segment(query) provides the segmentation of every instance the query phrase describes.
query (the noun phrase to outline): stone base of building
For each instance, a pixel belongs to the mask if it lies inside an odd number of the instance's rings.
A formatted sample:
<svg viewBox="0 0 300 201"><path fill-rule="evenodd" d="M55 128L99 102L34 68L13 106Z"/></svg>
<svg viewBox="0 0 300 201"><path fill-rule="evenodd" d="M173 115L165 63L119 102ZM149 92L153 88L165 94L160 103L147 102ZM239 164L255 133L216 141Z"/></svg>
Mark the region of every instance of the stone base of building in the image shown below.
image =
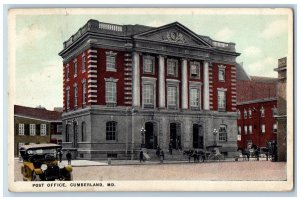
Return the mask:
<svg viewBox="0 0 300 201"><path fill-rule="evenodd" d="M235 157L237 149L237 135L236 112L229 112L177 110L154 110L126 108L110 108L97 106L93 106L79 111L74 111L63 114L63 149L73 151L74 158L92 160L98 160L110 158L121 159L139 159L139 153L141 146L153 154L158 146L164 153L168 153L170 147L175 150L206 149L206 147L212 145L216 142L221 146L220 151L227 157ZM215 128L219 131L216 135L212 134ZM225 130L219 128L226 128Z"/></svg>

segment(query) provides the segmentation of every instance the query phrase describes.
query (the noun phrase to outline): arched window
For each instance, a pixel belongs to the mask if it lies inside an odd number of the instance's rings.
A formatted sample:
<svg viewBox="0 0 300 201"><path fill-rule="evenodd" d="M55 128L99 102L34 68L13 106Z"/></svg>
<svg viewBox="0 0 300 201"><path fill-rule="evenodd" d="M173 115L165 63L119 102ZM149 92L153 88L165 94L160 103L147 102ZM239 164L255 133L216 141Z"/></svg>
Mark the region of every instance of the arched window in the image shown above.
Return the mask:
<svg viewBox="0 0 300 201"><path fill-rule="evenodd" d="M220 124L219 133L219 141L227 141L227 125L222 124L221 126Z"/></svg>
<svg viewBox="0 0 300 201"><path fill-rule="evenodd" d="M70 131L68 123L66 126L66 140L64 141L69 142L69 133Z"/></svg>
<svg viewBox="0 0 300 201"><path fill-rule="evenodd" d="M116 140L116 130L117 122L111 121L110 121L106 123L106 140L110 141L112 140Z"/></svg>
<svg viewBox="0 0 300 201"><path fill-rule="evenodd" d="M81 129L82 133L81 138L82 136L81 140L82 142L86 141L86 123L84 122L82 122L82 126Z"/></svg>

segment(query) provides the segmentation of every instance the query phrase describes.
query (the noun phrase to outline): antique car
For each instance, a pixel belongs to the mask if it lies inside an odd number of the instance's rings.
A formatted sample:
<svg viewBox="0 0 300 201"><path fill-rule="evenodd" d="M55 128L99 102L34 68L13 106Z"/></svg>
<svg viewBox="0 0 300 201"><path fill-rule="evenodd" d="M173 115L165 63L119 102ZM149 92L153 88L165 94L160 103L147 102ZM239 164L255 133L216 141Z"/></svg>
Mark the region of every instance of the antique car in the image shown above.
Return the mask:
<svg viewBox="0 0 300 201"><path fill-rule="evenodd" d="M59 155L62 150L61 146L56 144L36 144L32 145L24 145L19 149L23 162L21 169L22 176L24 181L45 181L64 180L68 181L72 180L72 165L66 165L58 160Z"/></svg>

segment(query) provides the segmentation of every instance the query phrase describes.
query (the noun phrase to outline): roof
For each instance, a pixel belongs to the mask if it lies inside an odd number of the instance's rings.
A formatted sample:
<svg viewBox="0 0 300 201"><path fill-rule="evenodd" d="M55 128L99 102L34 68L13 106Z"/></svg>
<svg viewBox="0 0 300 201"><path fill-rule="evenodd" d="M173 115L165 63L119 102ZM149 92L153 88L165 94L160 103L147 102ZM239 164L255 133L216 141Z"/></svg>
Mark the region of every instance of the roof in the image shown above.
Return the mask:
<svg viewBox="0 0 300 201"><path fill-rule="evenodd" d="M53 111L48 110L44 108L35 108L22 106L18 105L14 105L14 115L17 115L25 117L39 119L47 121L62 121L61 112Z"/></svg>
<svg viewBox="0 0 300 201"><path fill-rule="evenodd" d="M277 96L276 91L277 83L277 79L275 78L268 77L250 76L251 80L237 80L236 90L237 92L237 103L253 101L254 100L272 98L276 98Z"/></svg>
<svg viewBox="0 0 300 201"><path fill-rule="evenodd" d="M31 145L25 145L21 146L20 150L21 149L27 149L25 150L29 149L33 149L44 148L56 147L54 148L59 148L62 146L55 144L33 144Z"/></svg>
<svg viewBox="0 0 300 201"><path fill-rule="evenodd" d="M250 76L249 76L243 67L243 63L237 63L236 66L236 79L239 80L251 80Z"/></svg>

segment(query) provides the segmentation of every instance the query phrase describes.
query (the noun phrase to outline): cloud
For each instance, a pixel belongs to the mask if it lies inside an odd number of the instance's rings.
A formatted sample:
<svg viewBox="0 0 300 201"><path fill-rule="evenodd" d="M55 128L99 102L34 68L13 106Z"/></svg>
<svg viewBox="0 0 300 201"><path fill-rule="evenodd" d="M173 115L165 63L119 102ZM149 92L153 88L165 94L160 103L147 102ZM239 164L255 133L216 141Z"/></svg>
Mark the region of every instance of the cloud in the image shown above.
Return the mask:
<svg viewBox="0 0 300 201"><path fill-rule="evenodd" d="M281 35L285 33L287 33L288 29L288 25L286 20L277 20L268 24L265 28L259 35L261 37L267 39L273 38Z"/></svg>
<svg viewBox="0 0 300 201"><path fill-rule="evenodd" d="M272 57L267 57L260 60L245 66L245 67L249 73L249 75L263 76L270 77L277 77L277 72L274 71L274 68L278 67L277 66L278 59L276 59Z"/></svg>
<svg viewBox="0 0 300 201"><path fill-rule="evenodd" d="M246 56L251 57L259 55L263 52L262 51L259 47L252 46L248 46L250 47L246 47L242 52L243 55Z"/></svg>
<svg viewBox="0 0 300 201"><path fill-rule="evenodd" d="M234 35L234 31L228 27L224 27L221 29L215 34L214 39L221 41L228 42L231 40Z"/></svg>
<svg viewBox="0 0 300 201"><path fill-rule="evenodd" d="M38 40L43 39L46 35L47 34L46 30L42 29L39 25L35 24L31 24L30 26L23 28L20 32L16 34L16 45L19 47L30 46L34 46Z"/></svg>
<svg viewBox="0 0 300 201"><path fill-rule="evenodd" d="M34 107L38 105L42 105L48 109L53 109L53 106L62 107L62 64L59 62L53 61L48 62L50 63L45 64L44 68L40 68L29 75L25 76L20 75L16 75L15 84L15 93L16 98L15 99L16 103L21 105Z"/></svg>

